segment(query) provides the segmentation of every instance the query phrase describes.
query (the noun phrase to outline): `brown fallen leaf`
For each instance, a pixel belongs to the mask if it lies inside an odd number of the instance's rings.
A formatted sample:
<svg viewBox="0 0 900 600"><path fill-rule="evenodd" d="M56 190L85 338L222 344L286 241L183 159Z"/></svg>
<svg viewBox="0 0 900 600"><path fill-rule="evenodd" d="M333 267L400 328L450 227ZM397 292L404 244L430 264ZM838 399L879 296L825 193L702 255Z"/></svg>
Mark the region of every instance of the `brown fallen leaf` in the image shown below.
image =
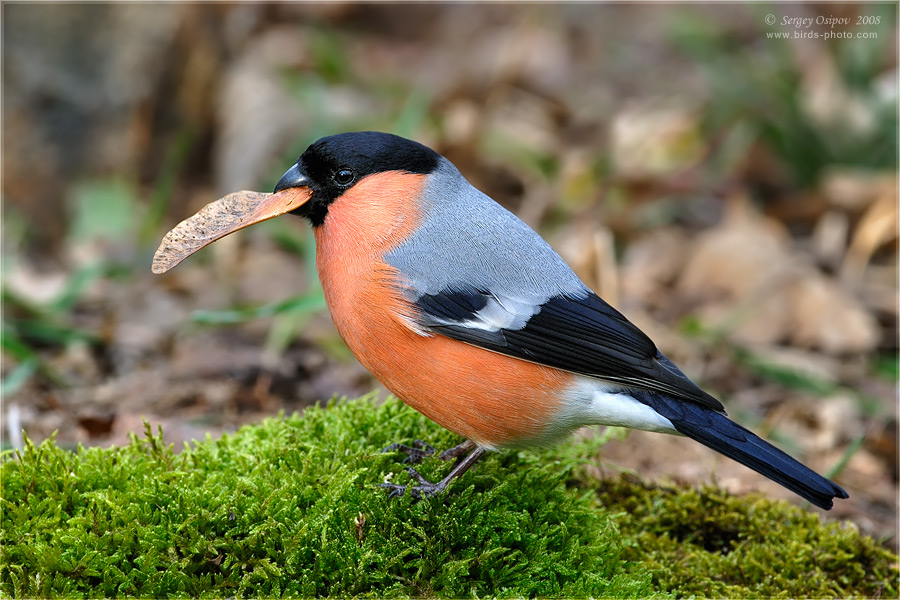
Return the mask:
<svg viewBox="0 0 900 600"><path fill-rule="evenodd" d="M793 314L789 335L790 342L799 347L820 349L827 354L838 355L871 352L879 343L879 328L874 318L858 300L833 279L808 269L799 275L789 289L790 308Z"/></svg>
<svg viewBox="0 0 900 600"><path fill-rule="evenodd" d="M721 225L701 235L688 253L685 266L676 285L677 292L699 307L696 312L704 322L729 333L731 339L744 343L766 345L787 342L802 348L817 348L831 355L868 352L877 346L879 339L878 323L863 304L834 278L820 272L804 254L792 248L787 231L778 223L753 211L746 199L737 198L732 201L727 218Z"/></svg>
<svg viewBox="0 0 900 600"><path fill-rule="evenodd" d="M610 128L611 132L612 159L618 176L626 180L652 180L676 173L690 167L702 159L705 147L699 128L699 119L695 110L690 107L665 102L647 102L626 108L613 116Z"/></svg>
<svg viewBox="0 0 900 600"><path fill-rule="evenodd" d="M241 191L230 194L203 207L199 212L180 223L165 235L154 256L151 269L154 274L165 273L190 255L209 244L235 231L297 209L309 199L311 192L308 188L290 188L275 194L247 191Z"/></svg>
<svg viewBox="0 0 900 600"><path fill-rule="evenodd" d="M654 230L650 235L645 235L628 245L622 260L621 273L622 296L624 303L633 303L657 309L672 302L672 295L668 289L684 267L686 256L694 240L677 227L665 227Z"/></svg>
<svg viewBox="0 0 900 600"><path fill-rule="evenodd" d="M857 288L864 279L865 272L872 260L878 249L898 239L898 225L897 188L895 184L884 186L881 194L868 208L863 214L853 233L851 241L843 262L840 267L840 273L842 280Z"/></svg>

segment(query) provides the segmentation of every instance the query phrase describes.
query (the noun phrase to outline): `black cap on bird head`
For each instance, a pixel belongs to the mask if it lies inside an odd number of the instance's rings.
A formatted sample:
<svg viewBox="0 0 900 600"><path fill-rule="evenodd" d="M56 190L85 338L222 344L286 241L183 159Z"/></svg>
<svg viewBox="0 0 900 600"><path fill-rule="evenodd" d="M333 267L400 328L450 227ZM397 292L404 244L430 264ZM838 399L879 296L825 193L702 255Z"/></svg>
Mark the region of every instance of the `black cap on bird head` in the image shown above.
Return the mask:
<svg viewBox="0 0 900 600"><path fill-rule="evenodd" d="M314 227L323 223L330 204L348 189L368 175L390 171L400 171L427 175L437 168L441 156L420 143L388 133L366 131L344 133L322 138L310 145L297 161L282 177L273 189L276 193L293 187L308 187L313 191L310 200L292 213L308 218Z"/></svg>

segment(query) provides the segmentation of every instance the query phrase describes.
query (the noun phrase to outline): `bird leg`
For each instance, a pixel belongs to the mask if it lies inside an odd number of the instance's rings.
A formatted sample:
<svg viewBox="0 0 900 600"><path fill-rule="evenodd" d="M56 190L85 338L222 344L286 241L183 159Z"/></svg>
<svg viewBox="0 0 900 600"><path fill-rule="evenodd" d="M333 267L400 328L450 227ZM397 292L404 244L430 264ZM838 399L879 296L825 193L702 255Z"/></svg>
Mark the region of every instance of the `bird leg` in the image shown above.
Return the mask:
<svg viewBox="0 0 900 600"><path fill-rule="evenodd" d="M469 440L467 440L462 443L452 448L451 448L444 451L437 457L445 461L455 458L459 458L465 456L467 453L476 448L476 444Z"/></svg>
<svg viewBox="0 0 900 600"><path fill-rule="evenodd" d="M417 482L419 486L401 485L390 483L383 483L378 485L390 490L389 499L395 496L402 496L408 489L415 500L419 500L424 497L431 497L444 491L452 480L462 475L487 452L484 448L477 447L473 443L468 441L441 454L440 457L445 460L459 456L468 449L475 447L469 454L457 462L447 476L436 484L427 480L413 468L408 467L407 471L412 479Z"/></svg>

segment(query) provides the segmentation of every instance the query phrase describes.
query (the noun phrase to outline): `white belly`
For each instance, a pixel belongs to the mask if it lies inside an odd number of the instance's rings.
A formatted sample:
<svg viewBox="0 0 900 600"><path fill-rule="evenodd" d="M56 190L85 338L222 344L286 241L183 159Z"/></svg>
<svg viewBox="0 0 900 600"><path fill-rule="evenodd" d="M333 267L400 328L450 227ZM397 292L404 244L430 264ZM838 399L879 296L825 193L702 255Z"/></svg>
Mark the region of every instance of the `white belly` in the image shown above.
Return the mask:
<svg viewBox="0 0 900 600"><path fill-rule="evenodd" d="M567 399L538 439L533 441L537 445L551 445L563 439L576 429L583 426L592 425L616 426L672 434L679 434L671 422L648 406L634 399L626 392L607 383L578 375L575 382L567 391Z"/></svg>

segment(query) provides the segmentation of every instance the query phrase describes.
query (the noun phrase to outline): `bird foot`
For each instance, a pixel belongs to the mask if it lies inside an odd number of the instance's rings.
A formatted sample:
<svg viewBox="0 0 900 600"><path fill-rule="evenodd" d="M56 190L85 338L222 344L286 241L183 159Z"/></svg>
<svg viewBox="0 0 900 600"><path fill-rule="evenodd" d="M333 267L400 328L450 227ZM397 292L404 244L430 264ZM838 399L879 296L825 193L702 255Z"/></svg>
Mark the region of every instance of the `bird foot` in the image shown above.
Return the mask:
<svg viewBox="0 0 900 600"><path fill-rule="evenodd" d="M434 447L423 441L418 439L413 441L411 446L397 443L390 445L382 450L382 452L401 452L407 455L403 462L405 463L416 464L420 463L423 459L433 455L437 451Z"/></svg>
<svg viewBox="0 0 900 600"><path fill-rule="evenodd" d="M425 497L429 498L445 490L449 482L447 479L434 483L427 480L413 468L409 467L407 471L410 476L418 485L413 486L412 484L404 485L395 484L386 482L378 485L389 491L388 499L403 496L408 490L414 500L420 500Z"/></svg>
<svg viewBox="0 0 900 600"><path fill-rule="evenodd" d="M420 500L425 497L431 497L444 491L452 480L466 472L487 451L478 447L472 442L467 441L438 455L440 459L445 460L458 459L448 475L436 484L427 480L413 468L407 467L408 475L419 485L414 486L410 484L402 485L386 482L379 485L389 491L388 499L398 496L402 496L408 491L415 500ZM421 461L423 457L433 455L436 449L421 441L415 440L412 447L395 444L385 449L385 451L395 450L406 453L408 462ZM408 454L406 449L413 450Z"/></svg>
<svg viewBox="0 0 900 600"><path fill-rule="evenodd" d="M413 441L410 446L398 443L392 444L382 450L382 452L400 452L407 455L403 462L410 464L417 464L426 458L434 455L437 451L434 447L422 440L417 439ZM475 444L469 440L444 451L437 455L440 460L446 461L462 457L475 448Z"/></svg>

